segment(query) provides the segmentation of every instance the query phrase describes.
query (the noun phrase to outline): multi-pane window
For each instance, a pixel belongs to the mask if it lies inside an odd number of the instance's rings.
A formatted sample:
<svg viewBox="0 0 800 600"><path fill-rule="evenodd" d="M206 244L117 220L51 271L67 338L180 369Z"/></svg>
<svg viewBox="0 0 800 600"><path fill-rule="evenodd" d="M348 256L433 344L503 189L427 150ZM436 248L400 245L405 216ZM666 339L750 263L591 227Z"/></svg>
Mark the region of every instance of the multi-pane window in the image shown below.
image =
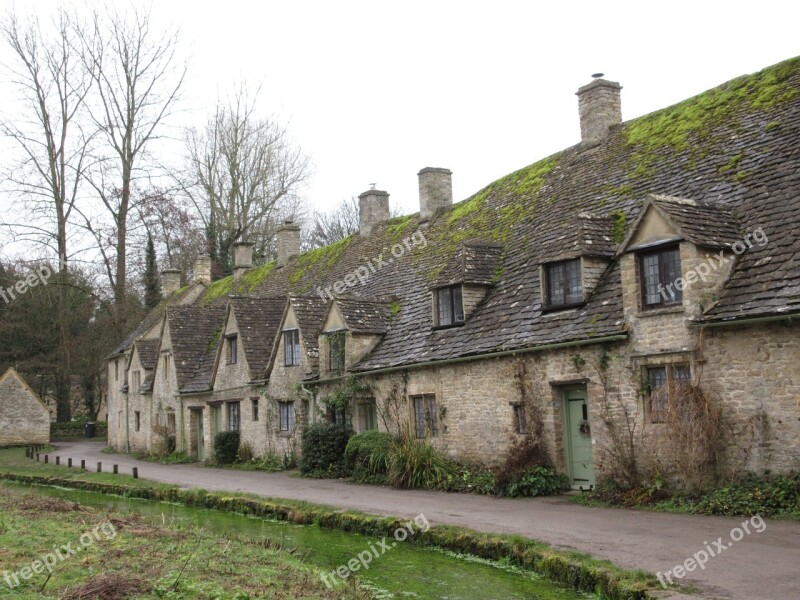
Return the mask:
<svg viewBox="0 0 800 600"><path fill-rule="evenodd" d="M227 337L227 341L228 363L233 364L237 363L238 359L238 335L232 335Z"/></svg>
<svg viewBox="0 0 800 600"><path fill-rule="evenodd" d="M295 417L294 404L291 402L278 402L279 408L279 427L281 432L288 432L293 430L295 426Z"/></svg>
<svg viewBox="0 0 800 600"><path fill-rule="evenodd" d="M358 406L359 414L359 423L360 431L366 431L377 430L378 428L376 403L374 399L368 399L360 402Z"/></svg>
<svg viewBox="0 0 800 600"><path fill-rule="evenodd" d="M175 412L171 411L166 413L167 421L167 431L169 435L176 435L176 416Z"/></svg>
<svg viewBox="0 0 800 600"><path fill-rule="evenodd" d="M141 415L139 411L135 411L134 414L134 423L135 431L139 433L141 426Z"/></svg>
<svg viewBox="0 0 800 600"><path fill-rule="evenodd" d="M464 316L462 292L462 287L459 285L436 289L437 311L437 325L442 327L455 325L464 322Z"/></svg>
<svg viewBox="0 0 800 600"><path fill-rule="evenodd" d="M650 423L666 423L670 399L675 397L676 392L680 391L681 386L689 385L691 381L691 373L689 365L682 364L666 366L647 367L647 381Z"/></svg>
<svg viewBox="0 0 800 600"><path fill-rule="evenodd" d="M222 431L222 412L220 404L216 404L211 406L211 434L213 439L216 435L216 434Z"/></svg>
<svg viewBox="0 0 800 600"><path fill-rule="evenodd" d="M251 412L253 421L259 421L259 398L251 398Z"/></svg>
<svg viewBox="0 0 800 600"><path fill-rule="evenodd" d="M284 366L296 366L300 364L300 348L299 329L284 331Z"/></svg>
<svg viewBox="0 0 800 600"><path fill-rule="evenodd" d="M515 404L513 407L514 413L514 422L515 432L518 434L526 434L526 427L525 410L523 405L519 404Z"/></svg>
<svg viewBox="0 0 800 600"><path fill-rule="evenodd" d="M423 395L411 396L414 410L416 437L423 438L430 436L436 436L438 432L438 420L437 416L435 394L427 394Z"/></svg>
<svg viewBox="0 0 800 600"><path fill-rule="evenodd" d="M344 372L345 362L345 334L342 332L328 335L329 343L329 368L331 372L338 373Z"/></svg>
<svg viewBox="0 0 800 600"><path fill-rule="evenodd" d="M349 406L341 408L334 408L330 410L329 415L330 420L337 425L344 427L348 429L352 429L352 417Z"/></svg>
<svg viewBox="0 0 800 600"><path fill-rule="evenodd" d="M545 303L547 307L571 306L583 302L583 294L580 258L561 262L545 265L546 289L547 296Z"/></svg>
<svg viewBox="0 0 800 600"><path fill-rule="evenodd" d="M227 404L228 416L228 431L239 431L241 423L240 418L240 402L232 402Z"/></svg>
<svg viewBox="0 0 800 600"><path fill-rule="evenodd" d="M642 297L643 307L655 307L680 303L682 299L682 291L677 288L677 282L681 277L681 267L679 247L671 247L652 252L642 253L640 259Z"/></svg>

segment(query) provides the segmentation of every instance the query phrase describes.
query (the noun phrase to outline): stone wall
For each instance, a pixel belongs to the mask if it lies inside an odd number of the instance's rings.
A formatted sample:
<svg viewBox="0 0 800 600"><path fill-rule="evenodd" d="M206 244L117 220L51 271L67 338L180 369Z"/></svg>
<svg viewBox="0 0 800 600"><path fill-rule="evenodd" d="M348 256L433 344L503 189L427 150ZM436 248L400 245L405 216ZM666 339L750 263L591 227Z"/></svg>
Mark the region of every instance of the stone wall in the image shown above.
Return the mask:
<svg viewBox="0 0 800 600"><path fill-rule="evenodd" d="M6 446L32 444L47 444L50 440L50 414L48 408L41 402L36 394L13 370L9 369L0 379L0 447Z"/></svg>

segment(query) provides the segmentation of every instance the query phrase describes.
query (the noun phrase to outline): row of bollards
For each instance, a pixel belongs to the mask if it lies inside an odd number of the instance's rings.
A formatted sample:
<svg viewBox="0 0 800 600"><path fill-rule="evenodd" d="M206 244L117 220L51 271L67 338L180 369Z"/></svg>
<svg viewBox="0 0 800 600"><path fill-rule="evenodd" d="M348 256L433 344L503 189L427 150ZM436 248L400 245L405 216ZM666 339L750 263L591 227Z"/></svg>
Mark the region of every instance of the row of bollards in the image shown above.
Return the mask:
<svg viewBox="0 0 800 600"><path fill-rule="evenodd" d="M44 447L41 445L34 445L26 448L26 457L40 462L40 450ZM119 466L115 463L112 467L112 473L115 475L119 474ZM102 473L102 462L96 462L96 473ZM132 474L135 479L138 479L138 467L132 467ZM86 461L82 459L80 462L80 470L86 470ZM73 467L73 459L68 457L67 462L68 469ZM61 462L61 457L57 455L55 457L55 464L60 466ZM44 463L49 465L49 454L44 454Z"/></svg>

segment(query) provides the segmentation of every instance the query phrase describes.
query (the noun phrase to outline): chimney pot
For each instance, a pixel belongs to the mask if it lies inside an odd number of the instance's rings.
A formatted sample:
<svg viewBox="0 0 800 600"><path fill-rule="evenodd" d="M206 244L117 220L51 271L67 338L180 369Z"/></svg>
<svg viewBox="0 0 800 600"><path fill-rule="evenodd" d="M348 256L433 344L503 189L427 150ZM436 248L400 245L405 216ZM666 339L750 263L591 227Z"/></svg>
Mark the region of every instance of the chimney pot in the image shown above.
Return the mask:
<svg viewBox="0 0 800 600"><path fill-rule="evenodd" d="M195 259L193 270L193 279L194 283L205 283L207 286L211 281L211 260L209 255L205 254L201 254Z"/></svg>
<svg viewBox="0 0 800 600"><path fill-rule="evenodd" d="M366 237L370 235L374 227L387 220L390 214L389 203L389 193L385 191L371 189L359 195L359 234Z"/></svg>
<svg viewBox="0 0 800 600"><path fill-rule="evenodd" d="M242 241L234 242L234 267L233 271L234 281L239 281L246 271L252 267L252 253L253 243Z"/></svg>
<svg viewBox="0 0 800 600"><path fill-rule="evenodd" d="M421 221L429 221L438 212L452 206L453 202L452 183L452 173L449 169L443 168L426 167L419 171L418 176L419 181L420 215Z"/></svg>
<svg viewBox="0 0 800 600"><path fill-rule="evenodd" d="M300 236L300 227L288 219L277 231L277 266L280 267L286 266L292 258L298 256L300 252L301 241Z"/></svg>
<svg viewBox="0 0 800 600"><path fill-rule="evenodd" d="M580 88L576 94L579 100L579 112L582 143L592 145L598 143L608 135L610 127L622 122L621 105L621 87L619 83L599 78Z"/></svg>
<svg viewBox="0 0 800 600"><path fill-rule="evenodd" d="M166 298L170 296L180 289L181 279L181 271L177 269L164 269L161 273L162 298Z"/></svg>

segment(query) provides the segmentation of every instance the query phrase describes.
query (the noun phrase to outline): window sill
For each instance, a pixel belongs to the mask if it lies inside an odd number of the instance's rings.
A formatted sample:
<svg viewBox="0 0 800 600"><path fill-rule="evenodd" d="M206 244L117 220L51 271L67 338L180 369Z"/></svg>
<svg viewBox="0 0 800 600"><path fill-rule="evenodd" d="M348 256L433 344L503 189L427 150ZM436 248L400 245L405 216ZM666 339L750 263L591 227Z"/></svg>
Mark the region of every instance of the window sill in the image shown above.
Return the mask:
<svg viewBox="0 0 800 600"><path fill-rule="evenodd" d="M293 436L293 432L289 431L279 431L278 433L278 437L281 438L290 438Z"/></svg>
<svg viewBox="0 0 800 600"><path fill-rule="evenodd" d="M638 317L642 317L662 315L685 313L685 310L682 304L668 306L657 308L640 308L637 314Z"/></svg>
<svg viewBox="0 0 800 600"><path fill-rule="evenodd" d="M436 325L431 328L435 331L455 328L464 326L465 325L465 321L455 323L446 325Z"/></svg>

